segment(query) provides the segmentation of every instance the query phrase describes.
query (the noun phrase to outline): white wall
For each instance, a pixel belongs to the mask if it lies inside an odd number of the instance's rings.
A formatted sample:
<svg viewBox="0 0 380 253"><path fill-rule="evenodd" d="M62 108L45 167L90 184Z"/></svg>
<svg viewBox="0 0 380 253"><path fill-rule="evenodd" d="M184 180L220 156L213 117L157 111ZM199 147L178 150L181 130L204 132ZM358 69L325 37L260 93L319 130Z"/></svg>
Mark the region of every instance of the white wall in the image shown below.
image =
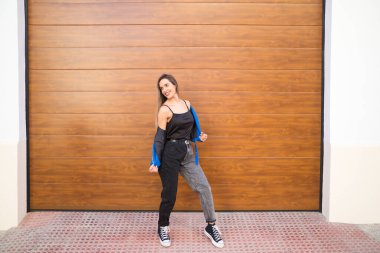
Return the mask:
<svg viewBox="0 0 380 253"><path fill-rule="evenodd" d="M323 213L329 221L353 223L380 223L380 0L328 0L326 13L325 88L325 138L323 188Z"/></svg>
<svg viewBox="0 0 380 253"><path fill-rule="evenodd" d="M0 45L0 145L0 230L5 230L18 224L26 214L26 161L25 106L25 44L24 1L20 0L16 1L12 0L0 0L0 32L1 36Z"/></svg>

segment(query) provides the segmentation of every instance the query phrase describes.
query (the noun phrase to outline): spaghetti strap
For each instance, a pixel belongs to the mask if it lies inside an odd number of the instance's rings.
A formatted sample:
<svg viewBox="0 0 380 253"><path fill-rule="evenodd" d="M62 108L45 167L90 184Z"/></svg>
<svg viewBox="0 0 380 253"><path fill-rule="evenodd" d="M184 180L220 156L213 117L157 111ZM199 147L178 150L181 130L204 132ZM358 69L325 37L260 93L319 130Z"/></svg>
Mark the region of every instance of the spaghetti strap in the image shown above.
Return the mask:
<svg viewBox="0 0 380 253"><path fill-rule="evenodd" d="M184 102L188 110L189 112L190 110L185 100L182 99Z"/></svg>
<svg viewBox="0 0 380 253"><path fill-rule="evenodd" d="M163 106L164 106L168 107L170 111L174 114L174 113L169 106L164 104Z"/></svg>

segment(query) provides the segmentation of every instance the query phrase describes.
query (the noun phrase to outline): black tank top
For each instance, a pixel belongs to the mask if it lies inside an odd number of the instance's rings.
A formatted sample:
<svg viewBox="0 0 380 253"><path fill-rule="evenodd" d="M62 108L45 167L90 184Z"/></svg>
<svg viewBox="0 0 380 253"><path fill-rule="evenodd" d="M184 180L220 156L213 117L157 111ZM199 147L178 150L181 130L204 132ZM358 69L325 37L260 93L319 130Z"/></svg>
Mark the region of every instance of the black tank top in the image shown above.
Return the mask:
<svg viewBox="0 0 380 253"><path fill-rule="evenodd" d="M192 114L190 110L185 101L184 101L188 110L187 112L179 114L173 112L169 106L165 105L169 108L173 115L170 121L167 123L166 130L167 139L185 139L190 140L194 125L194 119Z"/></svg>

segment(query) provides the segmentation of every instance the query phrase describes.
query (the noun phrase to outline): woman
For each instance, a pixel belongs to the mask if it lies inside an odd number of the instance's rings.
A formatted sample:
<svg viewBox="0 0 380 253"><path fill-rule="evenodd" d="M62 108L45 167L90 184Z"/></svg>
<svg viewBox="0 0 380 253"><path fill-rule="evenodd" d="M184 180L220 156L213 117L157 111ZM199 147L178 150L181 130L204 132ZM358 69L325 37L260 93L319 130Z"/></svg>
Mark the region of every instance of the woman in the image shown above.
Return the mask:
<svg viewBox="0 0 380 253"><path fill-rule="evenodd" d="M218 228L215 224L215 213L211 189L203 171L199 164L197 148L195 143L195 154L190 141L194 142L199 141L204 142L207 138L207 134L201 132L199 122L195 111L189 101L180 99L178 93L178 85L176 80L171 74L164 74L159 77L157 85L160 94L161 102L161 106L158 113L158 125L152 149L152 158L151 165L149 169L150 173L159 173L162 183L161 202L159 210L158 233L161 245L168 248L171 244L169 233L169 218L176 200L178 181L178 174L182 175L193 190L198 192L207 225L204 230L204 234L210 239L214 246L222 248L224 244Z"/></svg>

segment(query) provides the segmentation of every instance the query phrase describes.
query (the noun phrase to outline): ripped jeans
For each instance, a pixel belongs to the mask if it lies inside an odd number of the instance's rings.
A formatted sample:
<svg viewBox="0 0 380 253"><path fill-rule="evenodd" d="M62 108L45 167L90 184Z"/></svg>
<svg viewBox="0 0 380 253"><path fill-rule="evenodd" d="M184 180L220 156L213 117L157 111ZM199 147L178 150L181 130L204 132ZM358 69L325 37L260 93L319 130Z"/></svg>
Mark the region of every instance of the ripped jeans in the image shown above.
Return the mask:
<svg viewBox="0 0 380 253"><path fill-rule="evenodd" d="M206 221L207 222L215 222L216 220L212 193L211 188L205 175L200 165L196 165L194 152L190 141L181 140L176 142L167 141L162 155L162 162L159 171L160 178L162 183L161 202L159 210L159 217L158 226L169 226L169 218L175 204L178 185L178 174L181 174L185 179L192 189L198 193Z"/></svg>

